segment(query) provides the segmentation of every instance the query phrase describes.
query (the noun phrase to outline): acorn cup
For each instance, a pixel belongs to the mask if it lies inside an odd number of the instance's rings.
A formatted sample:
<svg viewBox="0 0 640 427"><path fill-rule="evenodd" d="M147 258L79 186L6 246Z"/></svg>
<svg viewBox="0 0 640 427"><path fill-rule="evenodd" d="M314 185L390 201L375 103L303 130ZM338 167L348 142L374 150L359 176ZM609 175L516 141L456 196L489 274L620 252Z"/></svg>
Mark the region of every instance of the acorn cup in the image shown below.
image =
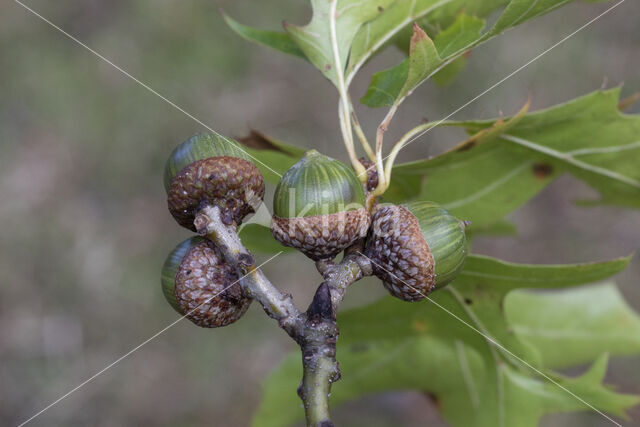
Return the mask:
<svg viewBox="0 0 640 427"><path fill-rule="evenodd" d="M168 196L168 206L171 214L181 226L196 232L193 222L198 210L207 204L220 206L223 221L228 225L240 225L246 216L256 211L264 198L265 184L259 169L249 160L250 156L242 150L237 142L214 134L201 134L193 137L177 146L171 154L165 166L164 183Z"/></svg>
<svg viewBox="0 0 640 427"><path fill-rule="evenodd" d="M392 295L406 301L418 301L425 298L434 290L443 287L455 279L462 269L467 254L465 230L465 223L452 215L434 202L418 201L400 205L378 205L372 217L372 224L366 244L365 253L372 261L374 274L382 280L385 287Z"/></svg>
<svg viewBox="0 0 640 427"><path fill-rule="evenodd" d="M186 316L190 321L199 326L210 328L226 326L238 320L247 310L252 300L243 295L242 288L238 281L238 276L234 268L225 262L216 246L210 241L200 237L192 237L179 244L168 256L163 266L161 283L164 296L172 307L179 313Z"/></svg>
<svg viewBox="0 0 640 427"><path fill-rule="evenodd" d="M370 216L365 206L365 195L362 185L351 168L339 161L326 156L315 150L311 150L283 175L275 191L273 216L270 228L275 239L285 246L296 248L313 260L331 259L361 238L365 237L370 223Z"/></svg>

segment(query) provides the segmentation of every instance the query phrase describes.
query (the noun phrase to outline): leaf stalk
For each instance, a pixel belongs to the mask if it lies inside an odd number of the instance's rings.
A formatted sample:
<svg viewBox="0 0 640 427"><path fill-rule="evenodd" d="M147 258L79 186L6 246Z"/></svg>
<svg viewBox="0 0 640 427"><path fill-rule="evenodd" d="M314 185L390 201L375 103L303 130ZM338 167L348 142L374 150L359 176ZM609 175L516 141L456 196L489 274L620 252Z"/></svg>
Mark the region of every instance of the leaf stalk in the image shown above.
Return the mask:
<svg viewBox="0 0 640 427"><path fill-rule="evenodd" d="M337 85L340 97L339 113L340 125L345 146L347 150L352 165L361 181L365 183L367 179L365 169L359 161L355 151L350 115L350 106L349 99L344 79L343 67L341 63L336 31L337 9L337 0L331 0L329 23L330 27L330 36L333 54Z"/></svg>

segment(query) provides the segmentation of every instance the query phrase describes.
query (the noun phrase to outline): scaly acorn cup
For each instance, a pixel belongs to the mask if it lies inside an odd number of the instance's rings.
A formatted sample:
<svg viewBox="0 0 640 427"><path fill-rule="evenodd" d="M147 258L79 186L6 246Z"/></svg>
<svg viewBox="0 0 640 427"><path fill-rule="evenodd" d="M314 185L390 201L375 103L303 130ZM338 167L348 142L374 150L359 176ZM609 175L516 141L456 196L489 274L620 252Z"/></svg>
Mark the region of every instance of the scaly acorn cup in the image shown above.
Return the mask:
<svg viewBox="0 0 640 427"><path fill-rule="evenodd" d="M171 154L165 166L164 183L168 196L169 211L179 224L196 232L193 222L198 211L205 203L220 206L223 221L229 225L234 223L238 226L247 215L256 211L264 197L265 185L259 170L252 162L248 160L249 156L240 149L238 142L212 134L204 134L194 136L176 147Z"/></svg>
<svg viewBox="0 0 640 427"><path fill-rule="evenodd" d="M223 260L216 246L210 241L200 237L191 237L180 244L168 255L162 270L162 288L164 296L174 309L198 326L210 328L226 326L238 320L247 310L252 301L243 295L241 286L238 282L238 276L235 270Z"/></svg>
<svg viewBox="0 0 640 427"><path fill-rule="evenodd" d="M370 223L370 216L365 206L365 196L362 184L350 167L339 161L326 156L315 150L311 150L283 175L275 191L273 216L271 224L272 233L275 239L285 246L296 248L313 260L332 258L361 238L365 237Z"/></svg>
<svg viewBox="0 0 640 427"><path fill-rule="evenodd" d="M443 287L455 279L462 269L467 254L465 230L465 223L452 215L434 202L418 201L400 205L379 205L372 217L372 224L366 244L365 253L372 261L374 274L382 280L385 287L392 295L407 301L417 301L424 298L435 289Z"/></svg>

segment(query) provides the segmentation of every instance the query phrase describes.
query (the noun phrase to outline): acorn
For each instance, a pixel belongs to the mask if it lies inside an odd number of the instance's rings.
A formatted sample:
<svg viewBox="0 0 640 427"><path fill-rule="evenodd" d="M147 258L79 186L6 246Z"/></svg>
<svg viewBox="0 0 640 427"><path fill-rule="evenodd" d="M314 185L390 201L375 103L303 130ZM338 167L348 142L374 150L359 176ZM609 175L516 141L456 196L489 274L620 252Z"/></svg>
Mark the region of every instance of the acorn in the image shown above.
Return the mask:
<svg viewBox="0 0 640 427"><path fill-rule="evenodd" d="M311 150L283 175L275 191L273 215L271 226L272 233L275 239L285 246L296 248L313 260L331 259L358 240L365 237L370 223L370 216L365 206L365 194L361 183L352 168L339 161L326 156L315 150Z"/></svg>
<svg viewBox="0 0 640 427"><path fill-rule="evenodd" d="M265 184L259 170L250 160L249 155L244 152L236 141L213 134L199 134L176 146L165 165L164 183L168 196L169 211L179 224L196 232L193 222L198 210L207 204L220 206L223 221L228 225L240 225L246 216L256 211L264 198Z"/></svg>
<svg viewBox="0 0 640 427"><path fill-rule="evenodd" d="M455 279L463 268L467 252L465 231L466 223L455 217L435 202L418 201L400 205L378 205L372 216L372 225L366 242L365 255L371 259L374 274L382 280L385 287L392 295L406 301L416 301L426 298L432 291L443 287Z"/></svg>
<svg viewBox="0 0 640 427"><path fill-rule="evenodd" d="M192 237L179 244L168 256L163 266L161 279L163 294L169 303L175 310L198 326L210 328L226 326L238 320L247 310L252 300L243 295L238 275L234 268L224 261L218 248L209 240L199 237Z"/></svg>

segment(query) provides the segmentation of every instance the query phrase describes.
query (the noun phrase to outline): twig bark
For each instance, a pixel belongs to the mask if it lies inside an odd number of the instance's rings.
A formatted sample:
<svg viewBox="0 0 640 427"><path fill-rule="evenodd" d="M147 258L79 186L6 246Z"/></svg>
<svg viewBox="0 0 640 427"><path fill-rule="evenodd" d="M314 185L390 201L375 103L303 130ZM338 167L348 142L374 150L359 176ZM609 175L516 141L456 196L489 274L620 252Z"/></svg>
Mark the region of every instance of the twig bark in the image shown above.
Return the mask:
<svg viewBox="0 0 640 427"><path fill-rule="evenodd" d="M279 325L291 336L295 339L300 335L302 327L302 315L293 302L291 295L280 292L266 277L260 269L256 268L255 261L241 241L234 226L227 225L221 220L220 209L216 206L209 205L204 207L196 217L194 224L199 234L204 235L214 242L221 251L226 261L234 266L240 275L245 276L240 282L246 295L256 300L261 304L268 315L278 321Z"/></svg>
<svg viewBox="0 0 640 427"><path fill-rule="evenodd" d="M299 345L302 352L303 376L298 393L303 402L308 426L319 427L333 427L329 412L329 397L332 383L340 379L340 372L336 356L336 344L339 332L336 320L336 313L349 285L365 276L373 274L371 265L367 258L359 254L362 249L361 244L357 244L345 251L344 259L336 265L331 261L318 261L316 265L324 280L318 288L313 299L306 312L300 312L294 304L291 295L284 294L272 284L255 264L255 260L241 242L234 225L227 225L222 222L220 208L209 205L202 208L196 217L194 224L199 233L212 240L221 251L226 261L232 264L244 278L240 282L246 295L260 302L267 314L278 321L279 326L289 334Z"/></svg>
<svg viewBox="0 0 640 427"><path fill-rule="evenodd" d="M323 282L317 290L313 300L306 313L307 318L303 335L300 345L302 350L303 378L298 393L304 404L306 417L308 426L319 426L326 427L333 426L329 413L329 397L332 383L339 379L340 373L336 359L336 343L339 332L335 319L330 290L326 282Z"/></svg>

